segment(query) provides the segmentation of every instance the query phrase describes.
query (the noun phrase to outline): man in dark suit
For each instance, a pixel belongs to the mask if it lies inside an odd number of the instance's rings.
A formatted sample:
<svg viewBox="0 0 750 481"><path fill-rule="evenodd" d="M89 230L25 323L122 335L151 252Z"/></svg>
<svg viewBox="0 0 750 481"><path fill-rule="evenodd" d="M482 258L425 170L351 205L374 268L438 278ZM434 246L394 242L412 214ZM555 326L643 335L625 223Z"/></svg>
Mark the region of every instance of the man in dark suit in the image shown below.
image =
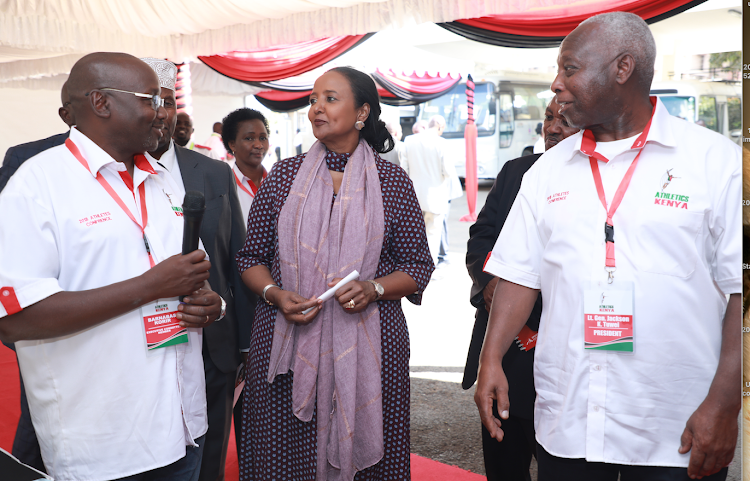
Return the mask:
<svg viewBox="0 0 750 481"><path fill-rule="evenodd" d="M9 148L0 167L0 193L10 178L20 166L25 161L43 151L55 146L63 144L68 137L69 132L65 132L40 140L14 146ZM58 110L58 114L68 127L74 126L75 122L72 110L69 109L70 101L66 82L61 89L61 99L62 105Z"/></svg>
<svg viewBox="0 0 750 481"><path fill-rule="evenodd" d="M20 400L21 412L12 448L12 454L22 462L42 472L46 472L42 459L38 440L31 419L22 377L20 383L21 396ZM0 167L0 193L3 190L10 178L24 162L37 154L55 146L63 144L69 135L69 131L40 140L14 146L9 148ZM66 81L61 90L61 101L62 105L58 110L58 115L69 128L76 123L70 105L70 100ZM13 344L5 344L9 348L14 349Z"/></svg>
<svg viewBox="0 0 750 481"><path fill-rule="evenodd" d="M501 361L508 380L510 401L513 411L508 419L502 421L505 434L504 442L499 442L490 436L486 428L482 425L482 438L487 480L492 481L530 481L529 465L535 452L533 409L535 397L533 378L534 347L541 314L542 300L540 295L526 324L516 339L517 348L511 348ZM520 188L523 176L542 154L534 154L515 159L506 163L499 174L475 223L470 229L470 238L467 245L466 265L473 282L470 301L477 308L474 327L462 384L463 389L469 389L476 382L479 356L485 335L493 294L498 278L483 271L485 260L493 248ZM565 138L576 133L578 129L569 127L564 117L558 113L559 107L553 98L546 110L543 126L546 151ZM495 416L499 417L495 407Z"/></svg>
<svg viewBox="0 0 750 481"><path fill-rule="evenodd" d="M244 286L233 257L245 242L245 220L242 215L233 174L229 165L176 145L172 140L177 120L175 93L176 67L168 61L148 58L143 60L155 70L160 79L161 93L167 114L162 130L163 135L156 150L147 153L170 173L174 179L183 185L185 191L199 191L205 194L206 204L200 235L211 262L209 284L226 302L226 317L203 330L203 353L206 382L209 427L205 438L200 481L220 481L224 479L224 468L231 423L235 373L241 362L240 349L249 347L251 329L257 297Z"/></svg>

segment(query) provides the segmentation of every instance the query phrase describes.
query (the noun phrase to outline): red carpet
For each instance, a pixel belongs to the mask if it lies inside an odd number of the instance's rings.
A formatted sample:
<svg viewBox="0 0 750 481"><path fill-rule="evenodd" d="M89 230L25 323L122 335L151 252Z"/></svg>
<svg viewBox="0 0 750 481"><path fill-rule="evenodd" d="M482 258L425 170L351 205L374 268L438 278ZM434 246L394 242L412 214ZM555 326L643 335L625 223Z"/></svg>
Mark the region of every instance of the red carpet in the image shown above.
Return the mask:
<svg viewBox="0 0 750 481"><path fill-rule="evenodd" d="M0 447L10 452L20 412L19 397L19 376L15 354L4 346L0 346ZM456 467L447 465L412 454L411 457L412 481L481 481L487 478ZM236 448L233 427L229 442L226 466L226 481L238 481L238 468Z"/></svg>

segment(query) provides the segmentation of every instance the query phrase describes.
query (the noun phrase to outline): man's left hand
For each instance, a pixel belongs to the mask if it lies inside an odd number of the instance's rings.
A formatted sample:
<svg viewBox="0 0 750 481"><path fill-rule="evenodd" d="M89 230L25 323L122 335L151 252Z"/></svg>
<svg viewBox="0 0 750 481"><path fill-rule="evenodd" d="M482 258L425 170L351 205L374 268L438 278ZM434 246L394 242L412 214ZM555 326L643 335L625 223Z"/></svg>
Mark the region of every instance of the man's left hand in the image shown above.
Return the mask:
<svg viewBox="0 0 750 481"><path fill-rule="evenodd" d="M680 455L691 451L688 469L688 474L691 479L699 479L717 472L731 463L734 454L738 432L737 413L732 409L725 408L706 399L698 408L687 421L686 427L681 437Z"/></svg>
<svg viewBox="0 0 750 481"><path fill-rule="evenodd" d="M209 289L201 288L190 295L184 298L183 302L178 307L179 311L177 315L181 327L196 328L205 328L215 321L219 316L221 312L221 298L217 293Z"/></svg>

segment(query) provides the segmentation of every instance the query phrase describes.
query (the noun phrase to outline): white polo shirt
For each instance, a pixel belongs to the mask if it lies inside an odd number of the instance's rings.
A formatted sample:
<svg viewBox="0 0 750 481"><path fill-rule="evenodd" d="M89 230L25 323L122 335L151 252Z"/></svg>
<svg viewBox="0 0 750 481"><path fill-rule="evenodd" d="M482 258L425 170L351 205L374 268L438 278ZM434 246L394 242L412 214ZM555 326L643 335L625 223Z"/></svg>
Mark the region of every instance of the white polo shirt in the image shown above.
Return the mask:
<svg viewBox="0 0 750 481"><path fill-rule="evenodd" d="M73 335L39 341L22 341L15 344L34 425L48 472L57 480L93 481L120 478L171 464L185 455L185 447L207 432L207 425L201 330L189 329L189 343L147 352L141 311L137 309ZM12 178L0 196L0 253L0 285L13 287L21 307L27 307L58 292L90 290L132 278L150 269L141 231L95 179L95 173L99 170L140 223L142 217L139 202L120 177L119 172L126 169L74 127L69 135L89 164L90 173L78 162L65 145L52 148L25 162ZM146 163L134 169L135 193L145 181L148 222L145 230L156 263L181 251L183 221L179 208L182 202L165 179L166 171L149 174ZM0 305L0 318L7 314Z"/></svg>
<svg viewBox="0 0 750 481"><path fill-rule="evenodd" d="M727 302L725 295L741 292L741 149L720 135L670 115L659 100L645 146L628 189L613 218L616 259L615 282L634 282L634 354L583 350L583 282L606 280L604 230L606 213L598 197L588 157L580 151L582 132L570 137L543 155L524 176L520 191L484 270L519 285L541 290L544 302L534 366L536 392L535 423L537 440L551 455L620 464L687 467L690 454L680 455L678 449L686 421L704 399L715 374L720 353L722 322ZM599 165L607 201L611 202L617 188L636 152L629 150Z"/></svg>

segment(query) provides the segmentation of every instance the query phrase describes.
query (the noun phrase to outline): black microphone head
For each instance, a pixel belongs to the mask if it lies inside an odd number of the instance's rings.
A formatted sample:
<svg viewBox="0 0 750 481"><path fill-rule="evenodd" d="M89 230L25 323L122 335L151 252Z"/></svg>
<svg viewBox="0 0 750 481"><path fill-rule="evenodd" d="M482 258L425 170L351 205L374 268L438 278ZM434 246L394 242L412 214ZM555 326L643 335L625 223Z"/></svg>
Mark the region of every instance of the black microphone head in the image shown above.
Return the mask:
<svg viewBox="0 0 750 481"><path fill-rule="evenodd" d="M183 215L187 216L202 215L205 210L205 198L203 193L196 191L187 191L184 197L183 204Z"/></svg>

